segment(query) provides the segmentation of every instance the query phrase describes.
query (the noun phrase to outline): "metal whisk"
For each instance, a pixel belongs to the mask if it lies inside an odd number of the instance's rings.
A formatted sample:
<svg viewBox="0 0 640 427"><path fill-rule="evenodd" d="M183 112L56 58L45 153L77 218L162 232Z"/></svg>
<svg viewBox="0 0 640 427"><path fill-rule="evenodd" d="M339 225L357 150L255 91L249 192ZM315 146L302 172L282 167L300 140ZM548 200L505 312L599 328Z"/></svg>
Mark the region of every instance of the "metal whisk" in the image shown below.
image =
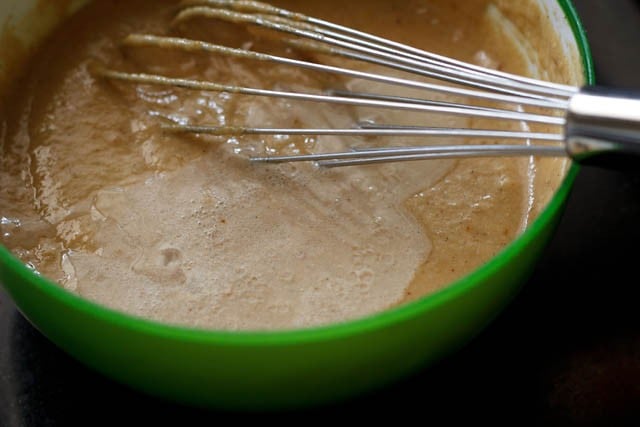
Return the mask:
<svg viewBox="0 0 640 427"><path fill-rule="evenodd" d="M367 80L465 99L468 103L446 102L436 100L334 90L321 94L271 90L140 73L128 73L97 66L95 73L107 78L145 84L173 86L189 89L281 98L356 106L418 111L464 117L547 125L552 130L541 132L462 128L389 125L359 123L352 128L336 129L263 128L236 126L165 125L166 130L217 135L313 135L451 137L468 140L487 138L503 141L530 141L526 144L474 144L371 148L343 152L301 155L252 157L251 162L270 162L314 161L323 166L343 166L384 162L484 156L567 156L584 163L627 164L631 154L640 155L640 97L624 92L592 87L582 88L532 79L462 62L329 22L258 2L241 0L184 1L174 21L181 22L198 16L240 24L253 25L296 36L283 40L296 48L369 63L417 76L440 80L448 84L440 84L351 69L228 47L190 39L152 35L132 34L123 41L126 46L156 47L214 54L287 65L354 78ZM523 110L534 107L535 113ZM492 106L481 106L487 102Z"/></svg>

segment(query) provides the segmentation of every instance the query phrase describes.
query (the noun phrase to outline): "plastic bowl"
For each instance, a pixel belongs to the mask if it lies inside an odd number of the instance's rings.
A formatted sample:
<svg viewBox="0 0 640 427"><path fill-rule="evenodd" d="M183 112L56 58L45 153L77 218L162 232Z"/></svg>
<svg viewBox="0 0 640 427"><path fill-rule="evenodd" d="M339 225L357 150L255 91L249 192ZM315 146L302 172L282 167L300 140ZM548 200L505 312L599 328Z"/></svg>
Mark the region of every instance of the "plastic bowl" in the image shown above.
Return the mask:
<svg viewBox="0 0 640 427"><path fill-rule="evenodd" d="M229 332L198 330L171 326L144 320L104 308L70 293L31 271L5 248L0 245L0 282L6 289L23 315L48 338L78 360L111 378L147 393L191 405L232 409L272 409L298 407L343 399L383 385L433 363L464 345L496 316L514 296L531 271L552 234L562 212L578 169L574 164L548 205L527 231L482 267L441 291L416 301L382 313L350 322L310 329L279 332ZM586 38L573 6L568 0L545 1L562 18L556 26L580 53L586 82L593 83L593 69ZM3 22L13 14L13 20L25 15L37 1L13 0L0 5L0 16ZM46 33L64 14L58 9L39 26L42 35Z"/></svg>

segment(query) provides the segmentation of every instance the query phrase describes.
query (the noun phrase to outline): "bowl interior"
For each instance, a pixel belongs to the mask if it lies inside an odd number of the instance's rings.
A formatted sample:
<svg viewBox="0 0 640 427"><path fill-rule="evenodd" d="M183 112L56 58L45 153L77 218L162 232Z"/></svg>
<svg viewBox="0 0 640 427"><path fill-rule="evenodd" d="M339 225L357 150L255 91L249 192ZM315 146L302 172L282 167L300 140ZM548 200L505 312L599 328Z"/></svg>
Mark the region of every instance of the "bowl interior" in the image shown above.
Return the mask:
<svg viewBox="0 0 640 427"><path fill-rule="evenodd" d="M525 233L482 267L441 291L394 309L375 315L341 324L295 331L263 332L236 332L204 331L164 325L131 316L107 309L68 292L28 269L4 247L0 245L0 263L6 268L19 273L24 281L40 288L52 297L60 299L73 306L133 327L157 328L158 333L185 334L184 338L194 334L199 337L222 338L271 340L277 337L284 339L309 339L327 334L346 332L351 333L361 328L374 328L399 316L403 317L445 303L447 299L482 281L494 271L510 261L526 244L544 229L561 208L577 171L576 166L572 166L557 190L548 194L549 202L541 211L538 217ZM3 2L0 6L0 16L4 17L5 27L0 45L7 48L0 53L0 82L5 82L15 78L31 50L63 19L83 5L87 1L57 2L16 1ZM569 64L567 79L574 83L593 82L593 70L586 38L575 11L570 1L539 0L541 8L552 23ZM521 40L522 45L527 44L528 40ZM504 25L513 25L508 21Z"/></svg>
<svg viewBox="0 0 640 427"><path fill-rule="evenodd" d="M233 332L204 330L166 325L121 313L88 301L36 274L0 245L0 280L25 316L47 336L74 356L113 378L153 393L195 404L240 407L271 407L285 404L326 400L348 395L406 373L423 363L435 360L470 339L512 296L551 233L565 203L578 169L573 164L559 186L548 194L549 200L526 231L486 264L440 291L390 310L353 321L306 329L269 332ZM56 25L85 2L50 2L15 0L0 3L0 16L6 24L0 44L0 83L15 79L30 50ZM569 1L540 0L541 9L553 24L569 67L567 80L576 84L593 82L593 67L586 38L574 9ZM496 4L512 10L518 6L505 0L495 0ZM347 385L342 378L351 378Z"/></svg>

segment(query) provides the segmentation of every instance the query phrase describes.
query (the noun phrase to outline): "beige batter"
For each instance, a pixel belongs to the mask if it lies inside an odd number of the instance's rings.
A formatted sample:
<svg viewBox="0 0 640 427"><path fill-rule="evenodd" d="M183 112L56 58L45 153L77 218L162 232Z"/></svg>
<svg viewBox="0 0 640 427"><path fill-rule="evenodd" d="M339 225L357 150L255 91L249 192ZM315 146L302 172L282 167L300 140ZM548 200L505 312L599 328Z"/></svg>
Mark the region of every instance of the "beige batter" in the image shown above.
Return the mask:
<svg viewBox="0 0 640 427"><path fill-rule="evenodd" d="M422 141L317 137L249 137L227 138L166 134L158 128L164 122L282 127L349 127L362 118L382 123L468 126L468 121L412 113L330 106L302 102L113 83L92 75L90 64L101 63L120 70L141 71L275 89L318 92L331 87L412 95L406 91L279 66L148 48L122 48L117 42L130 32L178 35L307 59L308 55L287 49L267 34L210 20L192 19L170 30L174 1L95 1L72 18L40 50L4 110L1 150L0 193L1 242L39 272L72 291L113 308L164 322L219 329L279 329L325 324L374 313L440 288L486 261L523 230L545 201L563 171L563 162L549 162L542 168L530 159L503 159L424 162L326 170L308 164L250 165L246 158L258 154L287 154L345 150L353 146L418 144ZM495 25L504 10L483 1L326 1L318 2L279 1L275 3L458 58L519 73L530 72L526 59ZM563 76L563 65L556 61L549 77Z"/></svg>

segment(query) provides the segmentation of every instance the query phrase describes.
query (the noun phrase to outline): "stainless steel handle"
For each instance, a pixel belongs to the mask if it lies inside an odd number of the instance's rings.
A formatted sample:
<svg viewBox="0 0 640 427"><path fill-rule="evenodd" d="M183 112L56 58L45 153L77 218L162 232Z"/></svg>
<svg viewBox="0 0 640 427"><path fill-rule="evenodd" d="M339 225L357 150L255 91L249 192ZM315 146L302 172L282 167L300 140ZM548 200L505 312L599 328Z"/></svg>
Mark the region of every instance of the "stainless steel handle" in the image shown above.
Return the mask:
<svg viewBox="0 0 640 427"><path fill-rule="evenodd" d="M572 97L568 111L565 132L568 153L576 160L581 163L617 168L628 166L640 167L640 93L633 94L632 92L600 87L585 87L577 94Z"/></svg>

